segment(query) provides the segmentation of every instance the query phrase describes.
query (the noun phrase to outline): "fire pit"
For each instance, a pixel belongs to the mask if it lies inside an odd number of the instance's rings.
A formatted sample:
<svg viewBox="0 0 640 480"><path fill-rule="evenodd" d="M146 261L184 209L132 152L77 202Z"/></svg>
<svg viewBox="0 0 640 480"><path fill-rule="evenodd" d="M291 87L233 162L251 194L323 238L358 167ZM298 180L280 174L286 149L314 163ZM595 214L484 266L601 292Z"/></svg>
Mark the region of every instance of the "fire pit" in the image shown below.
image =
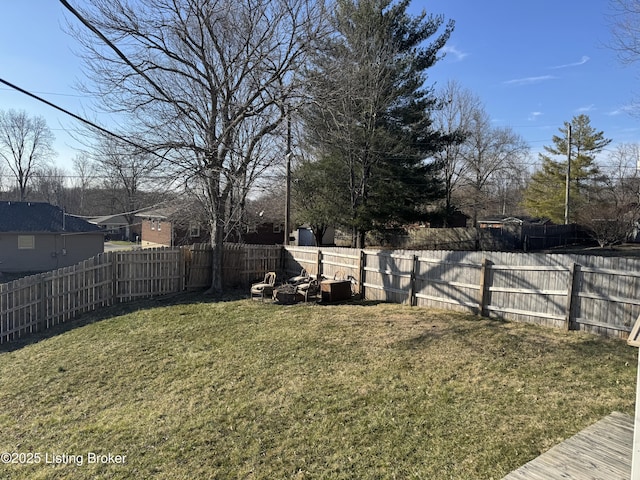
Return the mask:
<svg viewBox="0 0 640 480"><path fill-rule="evenodd" d="M295 285L288 284L284 284L274 289L273 296L274 300L281 304L293 304L297 302L297 289Z"/></svg>

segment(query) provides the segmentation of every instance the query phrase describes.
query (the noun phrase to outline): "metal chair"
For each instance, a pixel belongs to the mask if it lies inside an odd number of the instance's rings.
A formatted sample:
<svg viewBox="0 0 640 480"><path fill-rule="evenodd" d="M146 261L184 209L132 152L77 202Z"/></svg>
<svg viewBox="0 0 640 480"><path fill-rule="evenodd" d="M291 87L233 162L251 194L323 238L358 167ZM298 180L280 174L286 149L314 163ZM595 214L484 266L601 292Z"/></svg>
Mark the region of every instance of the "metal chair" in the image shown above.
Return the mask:
<svg viewBox="0 0 640 480"><path fill-rule="evenodd" d="M258 283L252 284L251 289L251 296L252 300L261 299L263 302L265 298L270 298L272 297L275 284L276 280L276 272L268 272L265 276L263 281Z"/></svg>

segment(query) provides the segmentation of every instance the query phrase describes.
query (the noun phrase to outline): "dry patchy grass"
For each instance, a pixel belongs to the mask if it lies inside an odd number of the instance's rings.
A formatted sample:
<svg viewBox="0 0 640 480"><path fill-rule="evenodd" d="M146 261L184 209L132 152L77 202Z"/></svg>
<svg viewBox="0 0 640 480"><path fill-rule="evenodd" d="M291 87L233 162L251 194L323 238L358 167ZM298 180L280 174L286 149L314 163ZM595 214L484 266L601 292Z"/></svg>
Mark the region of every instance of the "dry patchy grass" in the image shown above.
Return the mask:
<svg viewBox="0 0 640 480"><path fill-rule="evenodd" d="M521 324L482 319L472 315L383 304L277 306L246 300L212 303L193 298L188 302L142 308L94 323L0 354L0 451L82 455L84 465L0 465L0 476L18 479L108 479L142 478L181 479L241 478L256 479L291 478L372 479L376 478L497 479L612 411L634 412L636 350L619 341L607 340L575 332L568 333ZM126 464L86 464L87 452L126 454Z"/></svg>

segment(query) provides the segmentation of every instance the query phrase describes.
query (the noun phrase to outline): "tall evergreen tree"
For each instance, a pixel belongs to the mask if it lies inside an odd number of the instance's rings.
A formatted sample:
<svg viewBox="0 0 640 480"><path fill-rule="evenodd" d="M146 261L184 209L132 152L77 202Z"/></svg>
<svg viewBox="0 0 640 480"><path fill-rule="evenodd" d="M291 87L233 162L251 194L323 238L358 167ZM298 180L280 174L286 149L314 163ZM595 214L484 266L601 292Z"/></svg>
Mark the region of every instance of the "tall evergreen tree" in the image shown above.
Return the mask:
<svg viewBox="0 0 640 480"><path fill-rule="evenodd" d="M392 221L399 222L407 220L417 212L416 207L427 197L440 194L433 166L424 161L438 147L443 137L431 128L429 111L434 108L436 100L431 91L424 87L426 76L425 71L437 61L438 53L453 31L453 22L447 23L438 35L444 21L443 17L423 14L413 17L407 13L410 0L337 0L331 23L335 31L318 46L314 60L307 73L311 98L310 106L303 114L307 129L309 144L314 148L317 158L330 157L341 163L344 174L333 178L334 189L348 192L349 203L340 222L352 229L352 245L363 246L365 232ZM434 36L434 40L425 46L426 41Z"/></svg>
<svg viewBox="0 0 640 480"><path fill-rule="evenodd" d="M304 160L298 164L292 174L295 180L292 186L293 203L295 215L294 221L303 224L307 224L314 233L316 245L320 246L325 233L329 227L334 227L339 224L345 211L344 207L349 201L346 190L335 190L335 178L345 178L344 165L331 157L327 156L315 161Z"/></svg>
<svg viewBox="0 0 640 480"><path fill-rule="evenodd" d="M590 202L590 193L595 185L601 178L599 169L595 161L596 155L604 149L612 140L604 138L604 133L593 128L587 115L581 114L573 118L571 123L565 122L564 127L559 129L561 135L552 136L553 146L544 146L546 154L539 154L542 164L541 169L534 172L524 195L524 206L533 215L546 217L557 223L564 223L567 163L568 131L570 124L572 128L571 139L570 199L569 214L570 221L575 221L577 211ZM548 155L563 156L565 160L555 161Z"/></svg>

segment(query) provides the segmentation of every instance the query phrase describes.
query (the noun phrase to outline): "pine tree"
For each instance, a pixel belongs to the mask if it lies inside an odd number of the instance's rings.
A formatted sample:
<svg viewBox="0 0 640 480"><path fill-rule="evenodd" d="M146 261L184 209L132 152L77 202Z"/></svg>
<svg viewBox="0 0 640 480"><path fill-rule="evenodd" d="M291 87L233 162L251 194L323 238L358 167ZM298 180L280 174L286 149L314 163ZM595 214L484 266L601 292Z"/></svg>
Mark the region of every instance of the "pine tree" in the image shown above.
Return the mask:
<svg viewBox="0 0 640 480"><path fill-rule="evenodd" d="M546 154L539 154L542 164L540 169L533 173L530 183L525 192L524 205L532 215L548 218L557 223L564 223L567 162L568 130L570 124L572 129L571 138L571 162L569 220L575 221L577 211L585 207L590 202L590 193L602 176L594 158L612 141L605 138L603 131L597 131L590 125L590 118L586 115L582 114L573 118L571 123L565 122L564 127L558 130L563 134L552 136L553 146L544 146ZM553 160L550 155L559 156L564 156L564 160L558 161Z"/></svg>
<svg viewBox="0 0 640 480"><path fill-rule="evenodd" d="M437 61L439 50L443 47L453 28L453 23L449 22L433 42L425 46L424 41L437 34L444 21L441 16L410 16L407 12L409 0L394 3L390 0L338 0L332 21L335 32L318 48L314 61L307 73L311 105L304 113L309 143L315 150L317 158L329 157L342 164L345 175L331 177L334 190L348 192L349 200L342 223L351 228L353 246L362 246L365 232L387 223L407 221L417 211L417 207L428 195L439 194L433 165L428 165L424 160L439 146L442 136L432 130L429 111L434 108L436 100L431 91L423 87L426 79L425 71Z"/></svg>

